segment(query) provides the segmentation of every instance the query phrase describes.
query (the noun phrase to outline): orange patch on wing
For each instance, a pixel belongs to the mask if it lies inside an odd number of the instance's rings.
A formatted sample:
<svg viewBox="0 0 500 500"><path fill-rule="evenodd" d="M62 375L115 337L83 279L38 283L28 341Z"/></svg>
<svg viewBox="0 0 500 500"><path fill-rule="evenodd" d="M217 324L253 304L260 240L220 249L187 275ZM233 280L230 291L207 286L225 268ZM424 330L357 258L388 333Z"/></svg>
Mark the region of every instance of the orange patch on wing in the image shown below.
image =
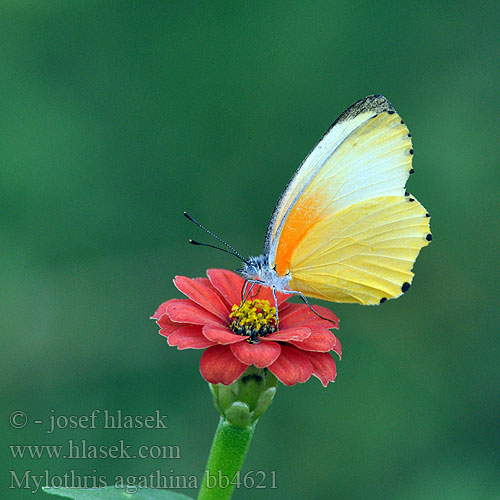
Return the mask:
<svg viewBox="0 0 500 500"><path fill-rule="evenodd" d="M306 191L299 199L288 215L280 235L275 258L276 271L279 276L285 275L290 268L291 259L294 251L300 242L314 225L322 218L321 214L325 205L323 199L316 197L307 197Z"/></svg>

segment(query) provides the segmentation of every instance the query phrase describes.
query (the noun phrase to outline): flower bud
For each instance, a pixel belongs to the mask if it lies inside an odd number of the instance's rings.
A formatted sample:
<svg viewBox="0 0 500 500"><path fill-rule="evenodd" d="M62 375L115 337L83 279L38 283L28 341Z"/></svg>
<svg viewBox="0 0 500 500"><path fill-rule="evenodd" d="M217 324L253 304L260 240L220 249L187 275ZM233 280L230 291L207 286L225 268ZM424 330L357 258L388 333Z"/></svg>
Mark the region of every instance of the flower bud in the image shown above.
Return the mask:
<svg viewBox="0 0 500 500"><path fill-rule="evenodd" d="M216 407L224 419L233 426L242 428L249 427L255 423L271 404L275 394L278 380L267 368L257 368L254 366L249 366L245 372L236 381L229 385L217 384L208 384L213 395L214 403Z"/></svg>

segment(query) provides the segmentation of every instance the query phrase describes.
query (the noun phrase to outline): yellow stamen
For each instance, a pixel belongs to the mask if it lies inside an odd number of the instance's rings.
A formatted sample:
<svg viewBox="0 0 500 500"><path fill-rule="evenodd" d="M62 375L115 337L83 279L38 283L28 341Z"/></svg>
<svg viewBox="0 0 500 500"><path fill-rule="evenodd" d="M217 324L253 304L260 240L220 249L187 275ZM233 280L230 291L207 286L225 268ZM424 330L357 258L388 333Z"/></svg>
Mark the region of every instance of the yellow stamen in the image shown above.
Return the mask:
<svg viewBox="0 0 500 500"><path fill-rule="evenodd" d="M276 330L276 308L270 306L269 301L265 300L256 299L254 300L248 300L240 305L233 305L230 317L232 319L231 328L234 333L251 337L247 340L251 343L256 342L259 337L272 333Z"/></svg>

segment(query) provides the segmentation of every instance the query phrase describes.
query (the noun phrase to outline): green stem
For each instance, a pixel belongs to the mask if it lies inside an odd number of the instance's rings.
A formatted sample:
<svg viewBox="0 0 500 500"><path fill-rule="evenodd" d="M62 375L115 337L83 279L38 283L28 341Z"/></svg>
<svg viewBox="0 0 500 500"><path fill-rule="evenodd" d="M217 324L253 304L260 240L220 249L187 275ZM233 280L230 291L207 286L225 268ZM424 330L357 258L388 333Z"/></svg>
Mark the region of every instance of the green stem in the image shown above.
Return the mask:
<svg viewBox="0 0 500 500"><path fill-rule="evenodd" d="M248 427L241 428L233 426L221 417L215 434L203 479L202 485L198 496L198 500L229 500L239 479L238 474L241 469L249 447L255 429L256 421Z"/></svg>

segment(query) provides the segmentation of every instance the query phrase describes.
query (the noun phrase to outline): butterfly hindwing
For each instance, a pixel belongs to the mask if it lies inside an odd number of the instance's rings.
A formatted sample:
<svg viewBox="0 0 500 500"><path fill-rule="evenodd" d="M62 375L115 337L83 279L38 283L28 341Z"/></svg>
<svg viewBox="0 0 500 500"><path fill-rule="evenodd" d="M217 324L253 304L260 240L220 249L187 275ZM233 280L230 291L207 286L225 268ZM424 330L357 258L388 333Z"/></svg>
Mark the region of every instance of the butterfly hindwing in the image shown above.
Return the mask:
<svg viewBox="0 0 500 500"><path fill-rule="evenodd" d="M293 253L291 263L292 274L291 289L300 291L309 296L336 302L355 302L363 304L375 304L400 296L411 283L413 276L411 269L421 248L429 243L429 218L427 212L418 201L411 197L388 196L362 201L330 215L314 226L301 241Z"/></svg>

